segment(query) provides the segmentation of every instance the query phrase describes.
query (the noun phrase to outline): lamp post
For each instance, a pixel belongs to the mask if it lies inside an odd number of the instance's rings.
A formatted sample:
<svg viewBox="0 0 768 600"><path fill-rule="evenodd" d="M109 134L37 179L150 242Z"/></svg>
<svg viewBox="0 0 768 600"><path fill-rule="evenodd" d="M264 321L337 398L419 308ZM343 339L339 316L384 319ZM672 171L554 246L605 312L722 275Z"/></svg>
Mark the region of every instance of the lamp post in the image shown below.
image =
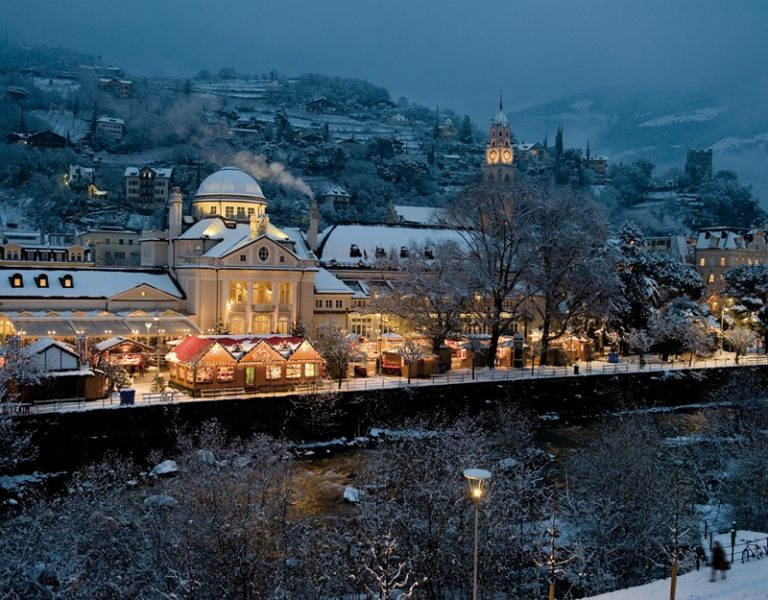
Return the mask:
<svg viewBox="0 0 768 600"><path fill-rule="evenodd" d="M482 469L476 469L466 469L462 472L469 485L469 494L474 506L474 540L473 563L473 587L472 600L477 600L478 580L478 533L479 505L485 492L484 488L486 483L492 476L492 472Z"/></svg>

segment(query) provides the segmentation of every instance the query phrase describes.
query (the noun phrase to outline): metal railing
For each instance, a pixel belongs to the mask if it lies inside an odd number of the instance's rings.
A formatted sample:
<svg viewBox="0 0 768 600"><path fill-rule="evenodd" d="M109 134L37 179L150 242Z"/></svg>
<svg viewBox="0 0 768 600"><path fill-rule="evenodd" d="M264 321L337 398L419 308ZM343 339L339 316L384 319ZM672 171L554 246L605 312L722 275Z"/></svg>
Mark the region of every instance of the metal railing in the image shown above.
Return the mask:
<svg viewBox="0 0 768 600"><path fill-rule="evenodd" d="M242 392L238 389L236 394L217 394L213 397L193 398L181 392L145 393L133 405L189 402L194 401L302 394L344 392L355 392L478 383L547 379L559 377L581 377L620 374L694 370L713 368L735 368L758 365L768 365L768 355L740 357L738 364L733 358L712 358L692 361L684 360L665 362L647 362L641 366L638 362L622 362L609 364L589 362L578 363L579 373L571 366L543 366L516 368L478 369L474 375L469 371L451 372L426 378L412 378L409 383L406 377L388 376L342 380L340 387L337 380L324 380L316 384L304 384L288 390L280 388L257 392ZM120 406L119 395L115 393L103 400L87 401L82 399L49 401L29 405L29 413L60 412Z"/></svg>

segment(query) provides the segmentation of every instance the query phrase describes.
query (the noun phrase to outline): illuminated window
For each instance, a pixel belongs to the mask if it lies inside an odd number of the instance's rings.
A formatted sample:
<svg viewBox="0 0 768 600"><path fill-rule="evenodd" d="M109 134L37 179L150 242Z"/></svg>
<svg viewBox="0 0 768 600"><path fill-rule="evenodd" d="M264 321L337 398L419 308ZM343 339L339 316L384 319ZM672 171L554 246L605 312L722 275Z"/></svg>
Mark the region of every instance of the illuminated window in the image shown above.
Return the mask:
<svg viewBox="0 0 768 600"><path fill-rule="evenodd" d="M725 257L721 257L719 261L721 267L722 267L726 266L727 260Z"/></svg>
<svg viewBox="0 0 768 600"><path fill-rule="evenodd" d="M269 251L266 247L262 246L258 251L258 255L259 259L263 262L267 261L269 257Z"/></svg>
<svg viewBox="0 0 768 600"><path fill-rule="evenodd" d="M279 303L284 304L290 303L291 299L291 295L290 284L286 283L279 283Z"/></svg>
<svg viewBox="0 0 768 600"><path fill-rule="evenodd" d="M35 278L38 287L41 288L48 288L48 276L44 274L40 274L39 276Z"/></svg>
<svg viewBox="0 0 768 600"><path fill-rule="evenodd" d="M219 367L218 369L217 380L220 382L231 382L234 377L234 369L231 367Z"/></svg>
<svg viewBox="0 0 768 600"><path fill-rule="evenodd" d="M706 266L706 259L704 258L700 258L699 262L699 266L702 267Z"/></svg>
<svg viewBox="0 0 768 600"><path fill-rule="evenodd" d="M19 288L23 287L23 278L21 274L17 273L10 277L11 286L14 288Z"/></svg>
<svg viewBox="0 0 768 600"><path fill-rule="evenodd" d="M708 282L711 283L712 283L715 281L715 277L713 273L710 273L708 278Z"/></svg>
<svg viewBox="0 0 768 600"><path fill-rule="evenodd" d="M230 282L229 287L229 300L234 303L240 304L246 302L247 288L247 284L242 282Z"/></svg>
<svg viewBox="0 0 768 600"><path fill-rule="evenodd" d="M253 302L257 304L267 304L272 302L272 292L271 285L267 283L253 283Z"/></svg>
<svg viewBox="0 0 768 600"><path fill-rule="evenodd" d="M62 287L67 288L72 288L73 286L73 278L70 274L66 274L60 279Z"/></svg>
<svg viewBox="0 0 768 600"><path fill-rule="evenodd" d="M266 379L271 380L277 380L282 378L282 370L281 365L277 364L267 366L266 375Z"/></svg>
<svg viewBox="0 0 768 600"><path fill-rule="evenodd" d="M302 373L302 364L294 364L290 363L286 365L286 378L293 379L300 378Z"/></svg>
<svg viewBox="0 0 768 600"><path fill-rule="evenodd" d="M305 377L309 378L311 377L315 377L317 374L317 365L313 363L306 363L304 366Z"/></svg>

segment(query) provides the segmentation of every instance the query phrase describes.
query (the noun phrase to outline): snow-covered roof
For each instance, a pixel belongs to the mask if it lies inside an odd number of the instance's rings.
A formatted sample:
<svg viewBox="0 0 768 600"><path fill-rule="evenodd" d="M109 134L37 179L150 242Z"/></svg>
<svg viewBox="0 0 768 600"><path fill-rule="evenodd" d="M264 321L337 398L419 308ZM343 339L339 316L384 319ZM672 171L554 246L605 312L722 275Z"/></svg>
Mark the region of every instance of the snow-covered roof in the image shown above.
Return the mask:
<svg viewBox="0 0 768 600"><path fill-rule="evenodd" d="M250 235L250 224L231 221L225 221L220 216L203 218L184 232L178 239L200 239L205 238L222 240L217 244L208 250L203 256L207 257L218 258L225 256L248 244L253 241ZM267 228L264 236L276 242L288 242L293 241L288 235L270 223Z"/></svg>
<svg viewBox="0 0 768 600"><path fill-rule="evenodd" d="M399 205L394 205L393 208L398 221L427 225L436 225L439 219L440 209L435 207L426 207Z"/></svg>
<svg viewBox="0 0 768 600"><path fill-rule="evenodd" d="M385 225L337 225L325 229L320 235L320 258L324 264L334 263L340 265L354 266L360 263L372 265L384 253L387 258L398 258L402 247L408 248L412 243L419 245L448 241L462 243L461 235L455 230L442 228L395 226Z"/></svg>
<svg viewBox="0 0 768 600"><path fill-rule="evenodd" d="M322 192L321 196L331 196L338 197L351 198L351 196L341 185L333 184L326 187Z"/></svg>
<svg viewBox="0 0 768 600"><path fill-rule="evenodd" d="M168 178L172 176L173 168L164 168L142 167L127 167L124 172L124 176L137 176L142 168L148 168L154 172L157 177Z"/></svg>
<svg viewBox="0 0 768 600"><path fill-rule="evenodd" d="M47 337L38 339L34 342L24 346L24 353L31 356L41 353L51 347L56 347L69 354L77 356L75 348L63 342Z"/></svg>
<svg viewBox="0 0 768 600"><path fill-rule="evenodd" d="M0 268L0 297L15 298L110 298L145 284L177 298L183 298L184 294L173 278L167 273L144 271L87 269ZM43 273L48 276L48 287L38 287L34 279ZM11 287L11 277L16 274L21 274L23 281L23 287ZM65 275L72 276L72 287L64 287L62 281Z"/></svg>
<svg viewBox="0 0 768 600"><path fill-rule="evenodd" d="M258 183L252 176L233 166L227 166L207 177L200 185L195 196L195 200L235 199L241 202L253 202L264 203L266 199Z"/></svg>
<svg viewBox="0 0 768 600"><path fill-rule="evenodd" d="M125 121L123 119L114 117L108 117L104 116L106 117L100 117L97 122L111 123L116 124L125 125Z"/></svg>
<svg viewBox="0 0 768 600"><path fill-rule="evenodd" d="M315 280L314 285L316 294L317 293L353 294L354 291L334 275L321 267L315 275Z"/></svg>
<svg viewBox="0 0 768 600"><path fill-rule="evenodd" d="M696 242L696 250L715 249L744 249L746 246L743 236L733 230L725 229L718 230L712 229L699 231Z"/></svg>

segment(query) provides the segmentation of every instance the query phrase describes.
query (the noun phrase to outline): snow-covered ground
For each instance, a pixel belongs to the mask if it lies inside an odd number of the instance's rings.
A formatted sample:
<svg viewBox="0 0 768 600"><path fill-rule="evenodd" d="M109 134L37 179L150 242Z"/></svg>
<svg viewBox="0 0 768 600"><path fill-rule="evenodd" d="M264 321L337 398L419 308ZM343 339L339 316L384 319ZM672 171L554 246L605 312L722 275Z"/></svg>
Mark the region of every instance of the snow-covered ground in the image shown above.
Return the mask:
<svg viewBox="0 0 768 600"><path fill-rule="evenodd" d="M32 110L29 114L39 119L47 124L50 129L62 136L69 136L72 141L76 141L81 139L87 134L89 127L89 123L87 119L80 117L73 117L72 111L62 110Z"/></svg>
<svg viewBox="0 0 768 600"><path fill-rule="evenodd" d="M655 118L639 124L638 127L656 127L685 122L701 122L713 119L722 112L726 110L726 106L713 106L709 107L705 107L684 113L678 113Z"/></svg>
<svg viewBox="0 0 768 600"><path fill-rule="evenodd" d="M676 600L766 600L768 596L768 559L754 560L742 565L739 555L741 549L737 548L735 560L724 581L719 578L714 582L710 582L710 569L704 566L698 571L689 572L678 577ZM668 600L670 592L670 579L655 581L645 585L607 593L592 597L587 600ZM753 540L759 538L764 545L766 534L757 532L739 531L737 535L737 544L742 543L743 538ZM730 539L728 533L717 537L725 547L727 556L730 556Z"/></svg>

